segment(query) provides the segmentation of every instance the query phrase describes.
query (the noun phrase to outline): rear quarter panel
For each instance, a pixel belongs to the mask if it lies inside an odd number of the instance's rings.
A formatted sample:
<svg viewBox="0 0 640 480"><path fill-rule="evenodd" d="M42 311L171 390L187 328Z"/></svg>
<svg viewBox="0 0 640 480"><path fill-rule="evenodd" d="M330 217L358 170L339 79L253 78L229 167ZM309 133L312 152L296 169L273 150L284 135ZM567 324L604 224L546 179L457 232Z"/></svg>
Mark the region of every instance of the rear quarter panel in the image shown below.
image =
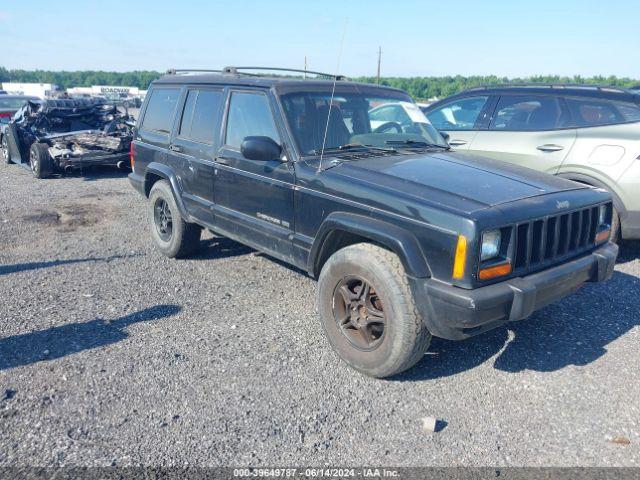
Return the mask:
<svg viewBox="0 0 640 480"><path fill-rule="evenodd" d="M577 138L574 145L558 173L569 178L574 174L583 175L594 179L614 192L621 200L627 210L640 210L640 168L638 168L640 152L640 123L628 124L581 128L577 129Z"/></svg>

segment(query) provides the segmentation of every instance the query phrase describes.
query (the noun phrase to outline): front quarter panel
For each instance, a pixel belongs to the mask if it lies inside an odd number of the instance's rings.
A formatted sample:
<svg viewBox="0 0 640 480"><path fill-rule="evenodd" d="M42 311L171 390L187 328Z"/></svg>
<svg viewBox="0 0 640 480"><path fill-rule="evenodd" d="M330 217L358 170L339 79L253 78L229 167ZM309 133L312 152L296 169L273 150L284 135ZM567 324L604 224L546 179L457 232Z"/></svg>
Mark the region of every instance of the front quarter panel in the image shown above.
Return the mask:
<svg viewBox="0 0 640 480"><path fill-rule="evenodd" d="M296 216L296 241L308 254L309 271L313 276L319 273L314 265L320 252L321 240L330 229L341 229L361 236L374 242L379 243L396 252L401 258L409 275L420 277L432 277L448 282L452 282L452 269L458 232L473 238L475 228L473 222L459 215L440 210L432 214L430 209L418 203L403 203L406 211L413 216L396 213L392 202L405 201L397 198L389 192L368 188L367 195L375 197L375 202L368 198L358 198L348 193L361 191L352 184L338 182L347 181L339 175L331 176L328 171L319 173L311 166L298 161L296 168L298 183L295 194ZM459 286L469 285L464 279ZM438 219L431 224L428 219ZM387 207L381 208L386 203Z"/></svg>

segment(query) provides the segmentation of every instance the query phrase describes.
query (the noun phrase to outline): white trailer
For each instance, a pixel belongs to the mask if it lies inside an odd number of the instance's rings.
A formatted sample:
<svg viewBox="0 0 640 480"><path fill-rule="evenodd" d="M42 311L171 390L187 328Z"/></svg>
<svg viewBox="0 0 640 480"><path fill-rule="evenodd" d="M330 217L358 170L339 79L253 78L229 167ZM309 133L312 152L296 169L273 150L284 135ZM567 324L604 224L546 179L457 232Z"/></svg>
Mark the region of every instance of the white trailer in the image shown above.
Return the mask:
<svg viewBox="0 0 640 480"><path fill-rule="evenodd" d="M25 83L3 82L0 87L1 89L6 91L8 94L32 96L44 98L51 96L59 90L57 85L48 83Z"/></svg>

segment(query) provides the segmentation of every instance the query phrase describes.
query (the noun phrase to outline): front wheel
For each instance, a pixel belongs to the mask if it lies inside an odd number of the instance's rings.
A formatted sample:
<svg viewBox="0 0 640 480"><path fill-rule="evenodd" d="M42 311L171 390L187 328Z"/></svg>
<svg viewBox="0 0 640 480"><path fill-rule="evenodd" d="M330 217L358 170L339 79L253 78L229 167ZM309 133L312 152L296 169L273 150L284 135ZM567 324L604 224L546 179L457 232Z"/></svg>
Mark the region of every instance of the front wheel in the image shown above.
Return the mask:
<svg viewBox="0 0 640 480"><path fill-rule="evenodd" d="M152 237L157 248L166 256L172 258L179 258L187 256L195 251L198 247L200 242L201 230L199 226L186 222L182 217L176 203L171 187L167 181L162 180L155 183L151 189L149 197L149 205L148 214L152 232Z"/></svg>
<svg viewBox="0 0 640 480"><path fill-rule="evenodd" d="M372 244L360 243L343 248L332 255L322 269L318 283L317 306L322 324L332 347L340 357L355 369L367 375L380 378L391 376L412 367L422 358L430 343L431 337L415 304L404 269L397 254Z"/></svg>

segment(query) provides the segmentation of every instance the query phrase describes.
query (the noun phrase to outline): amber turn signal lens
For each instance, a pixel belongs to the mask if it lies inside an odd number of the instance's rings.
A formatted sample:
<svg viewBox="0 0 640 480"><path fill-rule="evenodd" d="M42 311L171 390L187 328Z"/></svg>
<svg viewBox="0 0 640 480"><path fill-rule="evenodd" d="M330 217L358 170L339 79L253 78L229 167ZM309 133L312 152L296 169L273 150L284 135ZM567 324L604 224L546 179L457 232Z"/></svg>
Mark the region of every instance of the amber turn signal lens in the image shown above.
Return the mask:
<svg viewBox="0 0 640 480"><path fill-rule="evenodd" d="M463 235L459 235L457 244L456 248L454 264L453 271L453 279L459 279L463 278L465 269L466 257L467 239Z"/></svg>
<svg viewBox="0 0 640 480"><path fill-rule="evenodd" d="M479 280L487 280L498 277L506 275L511 273L511 263L507 263L498 265L479 270Z"/></svg>
<svg viewBox="0 0 640 480"><path fill-rule="evenodd" d="M601 243L606 241L609 240L611 233L610 229L609 229L599 232L596 236L595 242L597 243Z"/></svg>

